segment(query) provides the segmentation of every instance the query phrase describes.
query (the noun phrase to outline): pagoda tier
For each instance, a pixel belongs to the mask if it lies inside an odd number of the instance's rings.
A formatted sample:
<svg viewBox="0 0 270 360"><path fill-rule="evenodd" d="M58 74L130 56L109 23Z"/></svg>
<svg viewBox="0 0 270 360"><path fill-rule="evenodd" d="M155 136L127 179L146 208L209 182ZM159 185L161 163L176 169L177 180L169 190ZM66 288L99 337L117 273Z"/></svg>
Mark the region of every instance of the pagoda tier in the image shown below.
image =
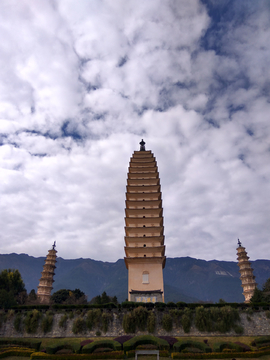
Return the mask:
<svg viewBox="0 0 270 360"><path fill-rule="evenodd" d="M245 298L245 303L249 303L254 293L255 289L257 285L255 281L255 277L253 274L253 269L251 268L251 264L248 257L244 247L242 246L240 241L238 239L237 257L238 261L239 271L241 275L240 277L242 284L243 290L243 294Z"/></svg>
<svg viewBox="0 0 270 360"><path fill-rule="evenodd" d="M55 275L54 270L56 268L55 264L56 264L57 251L55 249L55 244L54 244L52 249L48 251L48 255L47 255L40 280L37 292L37 296L40 302L40 303L49 304L51 296L51 290L53 289L52 285L54 281L53 276Z"/></svg>
<svg viewBox="0 0 270 360"><path fill-rule="evenodd" d="M130 161L128 172L126 192L125 227L125 263L129 273L128 280L128 299L131 301L142 301L149 302L164 301L163 270L166 262L164 240L163 214L160 183L158 170L155 158L151 151L145 151L141 141L141 151L135 151Z"/></svg>

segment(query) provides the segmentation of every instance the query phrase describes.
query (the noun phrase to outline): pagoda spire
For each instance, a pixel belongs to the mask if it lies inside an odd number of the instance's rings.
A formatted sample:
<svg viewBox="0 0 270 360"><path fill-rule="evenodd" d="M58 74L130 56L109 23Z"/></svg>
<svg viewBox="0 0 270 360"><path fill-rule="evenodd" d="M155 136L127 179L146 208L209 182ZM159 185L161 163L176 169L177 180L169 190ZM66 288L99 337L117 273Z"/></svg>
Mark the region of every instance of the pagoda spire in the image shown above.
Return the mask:
<svg viewBox="0 0 270 360"><path fill-rule="evenodd" d="M145 151L145 143L143 139L142 139L140 143L139 142L140 146L140 151Z"/></svg>
<svg viewBox="0 0 270 360"><path fill-rule="evenodd" d="M55 275L54 270L56 268L55 264L57 255L56 256L57 251L55 250L56 244L56 242L53 243L52 249L48 251L48 254L46 258L39 284L37 292L37 296L40 302L45 304L49 304L51 296L51 290L53 289L52 285L54 281L53 276Z"/></svg>
<svg viewBox="0 0 270 360"><path fill-rule="evenodd" d="M243 290L243 294L245 298L245 303L249 303L254 293L257 284L255 281L255 277L253 274L253 269L251 268L251 264L247 255L247 253L245 249L242 245L239 239L238 238L237 257L238 261L239 271L241 275L240 277L242 284Z"/></svg>

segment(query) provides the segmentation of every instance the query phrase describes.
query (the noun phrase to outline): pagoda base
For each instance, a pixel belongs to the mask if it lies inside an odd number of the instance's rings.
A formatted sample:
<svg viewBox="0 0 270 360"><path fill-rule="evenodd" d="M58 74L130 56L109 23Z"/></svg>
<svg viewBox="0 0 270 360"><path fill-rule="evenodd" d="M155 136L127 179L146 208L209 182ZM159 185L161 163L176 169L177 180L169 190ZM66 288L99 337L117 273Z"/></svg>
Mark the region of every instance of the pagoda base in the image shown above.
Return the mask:
<svg viewBox="0 0 270 360"><path fill-rule="evenodd" d="M163 292L160 290L141 291L137 290L131 290L129 294L130 294L130 301L137 302L155 303L156 302L164 302L163 296Z"/></svg>

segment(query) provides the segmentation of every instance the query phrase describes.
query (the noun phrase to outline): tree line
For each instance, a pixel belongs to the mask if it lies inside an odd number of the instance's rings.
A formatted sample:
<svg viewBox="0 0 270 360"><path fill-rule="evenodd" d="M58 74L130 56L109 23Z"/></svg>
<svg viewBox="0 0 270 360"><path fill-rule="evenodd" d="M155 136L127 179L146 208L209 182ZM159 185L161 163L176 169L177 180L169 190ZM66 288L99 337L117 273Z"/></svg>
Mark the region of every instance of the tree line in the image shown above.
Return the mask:
<svg viewBox="0 0 270 360"><path fill-rule="evenodd" d="M17 305L32 305L39 304L39 300L36 293L34 289L27 293L23 280L20 273L17 269L5 269L0 272L0 308L7 309ZM87 304L87 297L84 292L79 289L72 290L70 289L62 289L53 293L51 297L51 304L70 304L74 305L83 304ZM93 304L105 304L111 302L117 304L118 302L116 296L112 297L108 296L105 291L102 294L95 297L88 303Z"/></svg>

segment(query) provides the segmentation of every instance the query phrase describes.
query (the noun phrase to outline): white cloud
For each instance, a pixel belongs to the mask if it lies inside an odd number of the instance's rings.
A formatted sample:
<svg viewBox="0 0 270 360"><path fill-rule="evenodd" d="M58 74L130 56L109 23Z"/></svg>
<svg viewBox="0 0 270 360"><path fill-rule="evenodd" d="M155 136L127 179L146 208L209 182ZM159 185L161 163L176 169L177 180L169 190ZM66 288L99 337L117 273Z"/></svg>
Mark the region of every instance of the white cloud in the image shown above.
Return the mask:
<svg viewBox="0 0 270 360"><path fill-rule="evenodd" d="M58 255L65 258L90 257L99 260L114 261L124 256L124 222L125 190L129 159L143 137L146 141L146 147L154 152L159 167L163 196L167 257L190 256L207 259L236 260L235 250L237 237L241 239L251 258L264 258L269 250L269 152L269 80L268 67L270 36L269 15L264 4L253 5L253 12L236 7L230 20L211 18L206 6L222 6L217 4L183 1L64 1L52 2L2 1L0 5L0 113L1 217L0 221L1 253L24 252L43 257L56 239ZM244 13L241 22L235 20Z"/></svg>

